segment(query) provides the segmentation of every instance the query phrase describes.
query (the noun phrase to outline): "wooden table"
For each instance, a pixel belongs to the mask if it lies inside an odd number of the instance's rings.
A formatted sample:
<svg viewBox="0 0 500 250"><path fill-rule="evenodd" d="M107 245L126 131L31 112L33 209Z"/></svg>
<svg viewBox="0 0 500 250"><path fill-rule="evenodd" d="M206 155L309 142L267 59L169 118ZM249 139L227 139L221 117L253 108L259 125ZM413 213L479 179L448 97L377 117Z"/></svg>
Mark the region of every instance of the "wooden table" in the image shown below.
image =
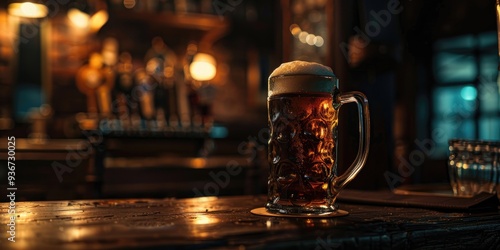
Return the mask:
<svg viewBox="0 0 500 250"><path fill-rule="evenodd" d="M474 213L446 213L423 209L349 204L340 204L340 208L350 212L349 216L325 219L281 218L257 216L248 212L253 208L261 206L265 203L265 196L235 196L218 198L210 197L153 200L145 199L93 200L27 202L15 202L15 242L8 242L8 203L1 203L1 230L0 249L7 249L354 249L500 249L500 212Z"/></svg>

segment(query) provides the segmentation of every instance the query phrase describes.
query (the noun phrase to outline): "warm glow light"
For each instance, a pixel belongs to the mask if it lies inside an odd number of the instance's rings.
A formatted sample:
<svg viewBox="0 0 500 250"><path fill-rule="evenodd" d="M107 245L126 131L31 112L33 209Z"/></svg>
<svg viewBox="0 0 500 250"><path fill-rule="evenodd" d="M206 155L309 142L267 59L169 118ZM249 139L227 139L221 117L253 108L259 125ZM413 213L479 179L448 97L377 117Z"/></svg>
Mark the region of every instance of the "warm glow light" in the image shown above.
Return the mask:
<svg viewBox="0 0 500 250"><path fill-rule="evenodd" d="M324 41L323 37L304 31L296 24L291 24L289 28L291 33L293 36L298 38L301 43L307 44L311 46L321 47L324 45Z"/></svg>
<svg viewBox="0 0 500 250"><path fill-rule="evenodd" d="M291 26L290 24L290 31L293 36L298 36L301 31L302 31L300 27L296 24L292 24Z"/></svg>
<svg viewBox="0 0 500 250"><path fill-rule="evenodd" d="M73 226L73 225L66 228L60 227L59 230L65 233L61 233L62 236L68 241L76 241L84 239L95 232L96 231L92 232L92 230L88 228L77 226Z"/></svg>
<svg viewBox="0 0 500 250"><path fill-rule="evenodd" d="M475 87L471 86L466 86L461 89L461 96L464 100L468 101L472 101L476 99L477 95L477 91Z"/></svg>
<svg viewBox="0 0 500 250"><path fill-rule="evenodd" d="M48 15L48 9L45 5L41 4L37 4L29 2L24 2L22 3L13 3L9 5L8 10L9 14L15 16L31 18L42 18Z"/></svg>
<svg viewBox="0 0 500 250"><path fill-rule="evenodd" d="M100 10L91 17L89 22L90 28L93 31L98 31L108 20L108 12L105 10Z"/></svg>
<svg viewBox="0 0 500 250"><path fill-rule="evenodd" d="M266 228L269 228L267 229L271 228L272 224L273 223L269 220L267 220L266 223Z"/></svg>
<svg viewBox="0 0 500 250"><path fill-rule="evenodd" d="M314 45L315 40L314 42L314 40L316 36L313 34L309 34L305 37L307 38L305 39L307 44L310 45Z"/></svg>
<svg viewBox="0 0 500 250"><path fill-rule="evenodd" d="M206 196L204 197L198 197L197 200L202 203L204 203L213 202L218 200L218 198L214 196Z"/></svg>
<svg viewBox="0 0 500 250"><path fill-rule="evenodd" d="M320 36L316 36L315 39L314 44L316 47L320 47L323 46L324 42L324 39Z"/></svg>
<svg viewBox="0 0 500 250"><path fill-rule="evenodd" d="M89 15L77 9L76 9L73 8L68 11L68 17L74 25L80 28L86 28L88 27L90 18Z"/></svg>
<svg viewBox="0 0 500 250"><path fill-rule="evenodd" d="M134 0L123 0L123 4L125 8L130 9L134 8L136 4L136 1Z"/></svg>
<svg viewBox="0 0 500 250"><path fill-rule="evenodd" d="M206 160L205 158L197 157L199 158L195 158L191 160L191 166L193 166L195 168L204 168L206 165Z"/></svg>
<svg viewBox="0 0 500 250"><path fill-rule="evenodd" d="M300 32L298 37L299 37L300 42L305 43L306 43L306 37L310 34L307 32L304 31Z"/></svg>
<svg viewBox="0 0 500 250"><path fill-rule="evenodd" d="M193 220L193 224L199 225L203 225L212 224L219 222L219 219L216 218L212 216L202 214L198 214Z"/></svg>
<svg viewBox="0 0 500 250"><path fill-rule="evenodd" d="M194 56L193 61L190 66L190 71L192 78L198 81L206 81L210 80L214 78L216 74L216 62L213 56L210 55L205 53L199 53Z"/></svg>

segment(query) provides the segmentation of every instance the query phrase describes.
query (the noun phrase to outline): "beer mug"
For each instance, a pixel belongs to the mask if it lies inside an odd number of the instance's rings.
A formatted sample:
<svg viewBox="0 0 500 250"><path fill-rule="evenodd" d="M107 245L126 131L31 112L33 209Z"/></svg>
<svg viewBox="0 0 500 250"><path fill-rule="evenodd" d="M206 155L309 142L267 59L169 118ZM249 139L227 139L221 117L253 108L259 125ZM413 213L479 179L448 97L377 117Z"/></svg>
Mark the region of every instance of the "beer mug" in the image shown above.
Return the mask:
<svg viewBox="0 0 500 250"><path fill-rule="evenodd" d="M270 128L270 138L268 144L268 158L270 169L268 180L268 197L266 209L269 213L280 214L309 214L323 215L337 212L335 201L337 196L344 186L355 177L365 164L369 149L369 128L370 124L368 102L364 94L357 92L339 93L338 79L329 68L320 64L298 61L283 64L272 73L268 82L268 121ZM343 104L356 103L359 116L359 144L357 156L346 172L340 175L337 174L338 129L338 113Z"/></svg>

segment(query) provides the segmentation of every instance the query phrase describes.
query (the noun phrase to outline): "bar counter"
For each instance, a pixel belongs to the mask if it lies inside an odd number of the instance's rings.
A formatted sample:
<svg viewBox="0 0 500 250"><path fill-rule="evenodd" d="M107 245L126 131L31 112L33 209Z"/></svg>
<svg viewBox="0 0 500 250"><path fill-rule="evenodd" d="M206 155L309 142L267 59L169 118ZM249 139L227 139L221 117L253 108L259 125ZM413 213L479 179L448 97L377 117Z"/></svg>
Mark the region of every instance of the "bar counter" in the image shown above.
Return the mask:
<svg viewBox="0 0 500 250"><path fill-rule="evenodd" d="M349 215L343 217L311 219L307 218L282 218L253 215L249 210L265 205L266 196L230 196L226 197L204 197L181 199L122 199L15 202L15 242L8 242L10 217L8 213L9 203L1 203L2 249L217 249L430 249L500 249L500 211L471 213L465 212L446 212L417 208L339 203L340 209L348 211Z"/></svg>

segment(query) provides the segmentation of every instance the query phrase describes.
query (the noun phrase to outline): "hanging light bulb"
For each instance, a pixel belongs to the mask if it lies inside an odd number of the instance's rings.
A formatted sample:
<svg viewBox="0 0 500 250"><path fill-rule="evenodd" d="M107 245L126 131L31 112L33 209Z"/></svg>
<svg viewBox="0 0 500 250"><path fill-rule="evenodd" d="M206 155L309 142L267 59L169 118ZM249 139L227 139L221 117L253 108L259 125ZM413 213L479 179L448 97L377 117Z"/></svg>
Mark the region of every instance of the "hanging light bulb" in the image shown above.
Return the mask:
<svg viewBox="0 0 500 250"><path fill-rule="evenodd" d="M215 77L216 73L216 63L215 59L212 55L205 53L198 53L194 56L193 61L190 65L190 73L193 79L197 80L198 81L207 81L211 80Z"/></svg>
<svg viewBox="0 0 500 250"><path fill-rule="evenodd" d="M8 8L8 12L10 15L29 18L42 18L48 15L48 9L45 5L29 2L23 2L21 3L13 3L9 4Z"/></svg>
<svg viewBox="0 0 500 250"><path fill-rule="evenodd" d="M91 30L95 32L99 30L108 20L108 13L107 11L103 9L104 10L100 10L94 14L92 16L89 21L89 25Z"/></svg>
<svg viewBox="0 0 500 250"><path fill-rule="evenodd" d="M79 6L69 9L67 13L68 19L77 27L83 29L87 29L91 32L95 32L99 31L104 24L108 21L109 17L106 4L99 1L99 4L91 5L83 7Z"/></svg>
<svg viewBox="0 0 500 250"><path fill-rule="evenodd" d="M67 11L69 12L67 13L68 17L74 25L80 28L84 28L88 27L89 23L90 17L87 13L81 11L75 8L73 8Z"/></svg>

